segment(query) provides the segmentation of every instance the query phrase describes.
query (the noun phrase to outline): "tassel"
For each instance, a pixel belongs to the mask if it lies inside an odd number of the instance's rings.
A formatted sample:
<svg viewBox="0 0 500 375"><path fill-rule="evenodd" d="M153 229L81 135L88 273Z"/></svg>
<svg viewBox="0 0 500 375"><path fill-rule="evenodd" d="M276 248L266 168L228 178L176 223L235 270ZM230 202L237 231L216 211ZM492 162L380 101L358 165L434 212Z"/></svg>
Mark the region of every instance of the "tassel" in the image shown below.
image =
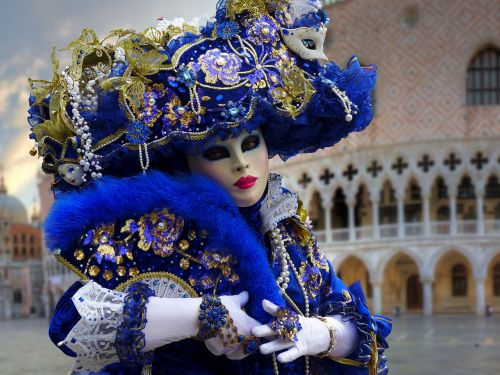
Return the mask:
<svg viewBox="0 0 500 375"><path fill-rule="evenodd" d="M377 375L378 369L378 352L376 335L373 330L372 332L371 330L370 335L372 339L371 346L371 352L372 350L371 357L369 363L369 375Z"/></svg>

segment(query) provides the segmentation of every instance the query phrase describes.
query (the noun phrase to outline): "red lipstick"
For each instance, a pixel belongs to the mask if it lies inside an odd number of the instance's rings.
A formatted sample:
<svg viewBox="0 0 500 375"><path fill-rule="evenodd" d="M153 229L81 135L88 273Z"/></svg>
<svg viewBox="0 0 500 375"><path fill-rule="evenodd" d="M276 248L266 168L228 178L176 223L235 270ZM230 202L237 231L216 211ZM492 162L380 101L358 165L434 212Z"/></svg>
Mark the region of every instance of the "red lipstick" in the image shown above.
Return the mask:
<svg viewBox="0 0 500 375"><path fill-rule="evenodd" d="M238 179L233 185L241 189L248 189L254 186L258 178L250 175L248 176L243 176Z"/></svg>

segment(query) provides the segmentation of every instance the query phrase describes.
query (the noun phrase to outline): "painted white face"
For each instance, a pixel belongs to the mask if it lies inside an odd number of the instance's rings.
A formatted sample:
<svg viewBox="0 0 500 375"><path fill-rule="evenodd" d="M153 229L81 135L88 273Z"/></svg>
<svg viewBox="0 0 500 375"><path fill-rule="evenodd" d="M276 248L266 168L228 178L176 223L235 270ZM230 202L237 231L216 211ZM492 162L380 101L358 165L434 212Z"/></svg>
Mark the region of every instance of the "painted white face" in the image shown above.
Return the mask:
<svg viewBox="0 0 500 375"><path fill-rule="evenodd" d="M83 180L84 172L82 166L78 164L68 163L58 166L58 172L63 179L68 183L74 186L79 186L83 184Z"/></svg>
<svg viewBox="0 0 500 375"><path fill-rule="evenodd" d="M256 203L262 196L266 188L269 174L269 164L267 148L260 129L249 133L243 130L238 137L228 139L224 141L218 137L201 152L187 157L190 170L210 177L224 187L232 197L238 207L247 207Z"/></svg>
<svg viewBox="0 0 500 375"><path fill-rule="evenodd" d="M281 31L285 44L294 52L298 54L301 58L309 60L318 60L323 63L328 62L328 59L323 50L327 29L326 27L322 27L317 30L313 28L303 27L292 29L282 29Z"/></svg>

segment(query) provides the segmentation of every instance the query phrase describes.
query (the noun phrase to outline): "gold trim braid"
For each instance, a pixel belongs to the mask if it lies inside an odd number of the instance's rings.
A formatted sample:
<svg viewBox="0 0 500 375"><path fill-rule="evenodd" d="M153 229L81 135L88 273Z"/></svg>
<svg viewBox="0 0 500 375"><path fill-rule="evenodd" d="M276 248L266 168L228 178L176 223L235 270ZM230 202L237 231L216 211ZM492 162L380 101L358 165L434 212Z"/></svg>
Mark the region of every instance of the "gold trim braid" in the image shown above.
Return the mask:
<svg viewBox="0 0 500 375"><path fill-rule="evenodd" d="M123 291L129 286L136 282L141 281L145 279L156 278L165 278L174 281L182 286L188 293L191 297L195 298L199 297L198 293L184 280L176 275L168 272L148 272L139 275L128 280L118 285L115 290L119 291Z"/></svg>
<svg viewBox="0 0 500 375"><path fill-rule="evenodd" d="M56 259L58 261L64 266L79 276L81 280L87 281L90 279L81 271L72 264L62 256L60 255L54 255L54 256Z"/></svg>

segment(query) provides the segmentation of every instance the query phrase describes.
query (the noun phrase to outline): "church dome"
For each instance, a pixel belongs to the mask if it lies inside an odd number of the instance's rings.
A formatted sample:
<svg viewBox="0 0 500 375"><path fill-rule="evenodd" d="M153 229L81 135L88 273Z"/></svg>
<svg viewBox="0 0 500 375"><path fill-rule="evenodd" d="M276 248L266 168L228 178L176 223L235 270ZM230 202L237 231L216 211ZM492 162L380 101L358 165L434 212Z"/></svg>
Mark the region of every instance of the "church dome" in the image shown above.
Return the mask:
<svg viewBox="0 0 500 375"><path fill-rule="evenodd" d="M28 223L28 215L27 210L23 203L17 198L13 196L7 194L7 191L3 182L3 179L0 175L0 218L5 219L12 223L18 223L23 224Z"/></svg>

